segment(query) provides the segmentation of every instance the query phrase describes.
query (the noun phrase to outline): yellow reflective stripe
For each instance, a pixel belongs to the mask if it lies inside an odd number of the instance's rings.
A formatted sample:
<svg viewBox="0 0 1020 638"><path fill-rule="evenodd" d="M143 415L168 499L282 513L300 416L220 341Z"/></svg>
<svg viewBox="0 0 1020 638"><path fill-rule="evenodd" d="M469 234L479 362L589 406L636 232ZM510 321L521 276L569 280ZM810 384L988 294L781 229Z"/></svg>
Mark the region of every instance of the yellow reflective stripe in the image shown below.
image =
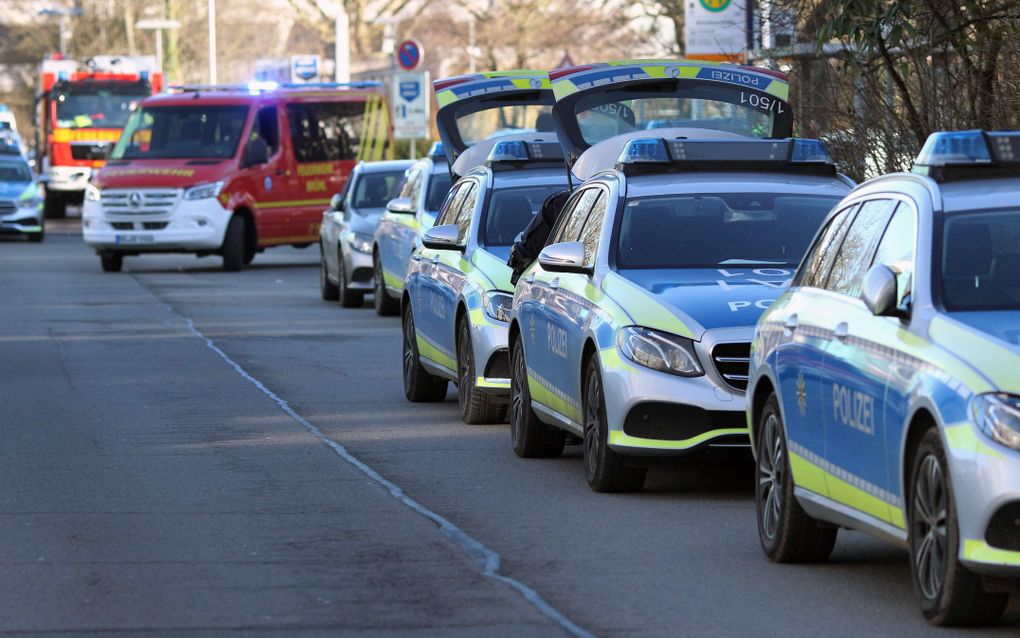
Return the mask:
<svg viewBox="0 0 1020 638"><path fill-rule="evenodd" d="M581 423L581 412L579 408L573 405L563 398L556 394L552 388L547 386L529 371L528 376L529 386L529 390L532 400L549 408L578 423Z"/></svg>
<svg viewBox="0 0 1020 638"><path fill-rule="evenodd" d="M358 151L356 157L356 162L364 161L366 154L367 144L371 122L373 112L372 105L373 101L370 97L365 103L365 108L362 121L362 128L359 137Z"/></svg>
<svg viewBox="0 0 1020 638"><path fill-rule="evenodd" d="M453 358L442 352L426 340L420 333L416 333L416 340L420 356L447 368L452 371L456 369L456 364Z"/></svg>
<svg viewBox="0 0 1020 638"><path fill-rule="evenodd" d="M827 496L833 500L905 530L905 522L902 509L879 498L823 469L797 453L789 451L790 464L796 486Z"/></svg>
<svg viewBox="0 0 1020 638"><path fill-rule="evenodd" d="M541 78L537 76L523 79L512 79L511 81L514 86L521 89L547 89L552 88L548 77ZM539 86L537 87L532 84L537 78L539 81Z"/></svg>
<svg viewBox="0 0 1020 638"><path fill-rule="evenodd" d="M480 376L475 379L475 387L482 388L500 390L510 390L510 379L504 379L496 380L493 378L488 378Z"/></svg>
<svg viewBox="0 0 1020 638"><path fill-rule="evenodd" d="M826 473L819 467L808 461L803 457L791 452L788 455L789 463L795 486L826 496L828 496L828 489L825 480Z"/></svg>
<svg viewBox="0 0 1020 638"><path fill-rule="evenodd" d="M972 539L966 539L963 545L963 555L964 559L978 562L999 565L1020 567L1020 552L1005 550L994 548L987 544L984 540Z"/></svg>
<svg viewBox="0 0 1020 638"><path fill-rule="evenodd" d="M614 430L609 432L608 442L612 445L640 448L683 451L715 438L734 435L748 435L748 430L744 428L725 428L702 433L695 437L679 441L651 439L630 436L621 431Z"/></svg>
<svg viewBox="0 0 1020 638"><path fill-rule="evenodd" d="M404 280L390 271L384 269L383 274L384 284L402 291L403 289Z"/></svg>
<svg viewBox="0 0 1020 638"><path fill-rule="evenodd" d="M373 112L372 125L369 132L369 152L366 157L370 161L379 161L382 157L382 146L379 131L383 108L381 100L373 100Z"/></svg>
<svg viewBox="0 0 1020 638"><path fill-rule="evenodd" d="M1004 458L1003 453L989 444L978 435L970 424L965 422L943 428L948 445L955 453L968 453L974 455L983 455L995 458Z"/></svg>
<svg viewBox="0 0 1020 638"><path fill-rule="evenodd" d="M293 207L304 206L323 205L327 205L330 203L330 199L308 199L304 200L275 201L267 202L260 202L256 204L259 209L267 209Z"/></svg>
<svg viewBox="0 0 1020 638"><path fill-rule="evenodd" d="M778 97L784 101L788 102L789 98L789 86L788 84L777 79L773 79L764 91Z"/></svg>

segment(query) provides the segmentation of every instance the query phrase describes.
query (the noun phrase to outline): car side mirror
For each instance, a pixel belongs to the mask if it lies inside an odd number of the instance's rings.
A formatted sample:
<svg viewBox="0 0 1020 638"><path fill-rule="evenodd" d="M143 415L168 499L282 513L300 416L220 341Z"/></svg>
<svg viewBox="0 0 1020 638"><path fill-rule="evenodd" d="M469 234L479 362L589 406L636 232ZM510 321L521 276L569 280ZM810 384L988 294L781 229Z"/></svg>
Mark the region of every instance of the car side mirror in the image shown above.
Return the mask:
<svg viewBox="0 0 1020 638"><path fill-rule="evenodd" d="M332 196L330 203L330 208L331 210L339 212L344 210L345 204L344 199L341 193L337 193Z"/></svg>
<svg viewBox="0 0 1020 638"><path fill-rule="evenodd" d="M459 243L459 230L457 224L446 224L448 225L435 226L424 233L422 237L422 245L426 248L437 250L453 250L464 251L465 247Z"/></svg>
<svg viewBox="0 0 1020 638"><path fill-rule="evenodd" d="M890 316L903 318L907 314L904 310L898 307L898 288L896 274L885 264L876 264L869 269L864 278L861 290L861 298L874 316Z"/></svg>
<svg viewBox="0 0 1020 638"><path fill-rule="evenodd" d="M585 265L585 254L583 242L562 242L546 246L539 255L539 262L543 269L552 272L578 273L589 274L592 270Z"/></svg>
<svg viewBox="0 0 1020 638"><path fill-rule="evenodd" d="M265 140L260 137L256 137L250 141L246 149L244 166L246 167L268 163L268 146Z"/></svg>
<svg viewBox="0 0 1020 638"><path fill-rule="evenodd" d="M416 207L411 199L406 197L399 197L390 200L387 204L386 207L389 212L396 214L416 214Z"/></svg>

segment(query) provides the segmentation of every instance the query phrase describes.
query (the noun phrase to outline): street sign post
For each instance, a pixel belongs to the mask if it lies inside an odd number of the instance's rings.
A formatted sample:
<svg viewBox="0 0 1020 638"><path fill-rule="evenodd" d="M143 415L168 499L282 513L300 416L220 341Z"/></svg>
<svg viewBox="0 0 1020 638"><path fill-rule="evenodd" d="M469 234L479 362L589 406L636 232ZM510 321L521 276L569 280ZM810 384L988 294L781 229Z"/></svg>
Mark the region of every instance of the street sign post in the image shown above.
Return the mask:
<svg viewBox="0 0 1020 638"><path fill-rule="evenodd" d="M394 139L416 140L428 138L430 101L429 96L429 74L425 72L398 72L393 74L392 93Z"/></svg>

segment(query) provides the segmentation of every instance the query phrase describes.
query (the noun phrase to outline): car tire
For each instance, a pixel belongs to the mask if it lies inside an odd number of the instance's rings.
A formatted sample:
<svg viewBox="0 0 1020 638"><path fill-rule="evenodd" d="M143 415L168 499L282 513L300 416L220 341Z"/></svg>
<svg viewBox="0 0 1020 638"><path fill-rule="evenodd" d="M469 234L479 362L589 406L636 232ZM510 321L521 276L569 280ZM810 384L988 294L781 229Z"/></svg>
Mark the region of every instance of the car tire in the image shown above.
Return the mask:
<svg viewBox="0 0 1020 638"><path fill-rule="evenodd" d="M612 450L608 445L608 424L602 380L597 354L588 359L585 369L583 395L583 417L584 421L583 454L587 482L594 491L606 493L639 491L643 486L646 477L647 469L627 466L625 457Z"/></svg>
<svg viewBox="0 0 1020 638"><path fill-rule="evenodd" d="M464 423L470 425L500 423L506 420L507 406L495 402L493 397L478 390L475 385L476 375L475 358L470 336L470 323L465 315L458 324L456 345L457 343L458 403Z"/></svg>
<svg viewBox="0 0 1020 638"><path fill-rule="evenodd" d="M827 561L835 544L838 528L818 521L808 515L794 497L794 487L784 429L777 397L773 393L768 399L762 412L757 429L756 482L755 494L757 529L761 545L768 559L780 563L817 563Z"/></svg>
<svg viewBox="0 0 1020 638"><path fill-rule="evenodd" d="M325 255L325 249L320 242L320 267L319 271L320 277L320 290L321 298L325 301L339 301L339 290L336 284L333 284L328 277L328 267Z"/></svg>
<svg viewBox="0 0 1020 638"><path fill-rule="evenodd" d="M236 272L242 270L244 265L245 247L246 219L242 216L235 214L229 220L222 246L222 269L226 272Z"/></svg>
<svg viewBox="0 0 1020 638"><path fill-rule="evenodd" d="M908 536L912 580L923 614L931 624L942 626L968 626L991 624L1000 618L1008 603L1009 593L990 593L983 588L981 576L967 570L959 559L960 540L957 514L952 484L945 453L937 430L933 427L925 433L912 460L908 493Z"/></svg>
<svg viewBox="0 0 1020 638"><path fill-rule="evenodd" d="M64 219L67 215L67 200L63 195L57 192L52 192L46 189L44 196L44 219Z"/></svg>
<svg viewBox="0 0 1020 638"><path fill-rule="evenodd" d="M103 272L121 272L123 265L123 254L116 252L108 251L99 254L101 265Z"/></svg>
<svg viewBox="0 0 1020 638"><path fill-rule="evenodd" d="M405 397L412 402L440 402L445 400L448 388L448 381L432 374L425 370L420 361L412 309L409 302L404 310L402 319L403 339L403 381Z"/></svg>
<svg viewBox="0 0 1020 638"><path fill-rule="evenodd" d="M338 298L341 306L345 308L352 308L361 307L364 303L364 293L361 291L353 290L349 287L344 259L342 251L338 250L337 260L338 259L337 277L338 283Z"/></svg>
<svg viewBox="0 0 1020 638"><path fill-rule="evenodd" d="M512 447L517 456L523 458L548 458L560 456L564 448L566 436L564 431L544 423L540 420L532 407L523 344L519 337L514 343L511 356L511 394L510 417Z"/></svg>
<svg viewBox="0 0 1020 638"><path fill-rule="evenodd" d="M392 298L386 289L380 257L376 251L373 258L374 272L374 308L378 316L395 316L399 314L400 307L399 300Z"/></svg>

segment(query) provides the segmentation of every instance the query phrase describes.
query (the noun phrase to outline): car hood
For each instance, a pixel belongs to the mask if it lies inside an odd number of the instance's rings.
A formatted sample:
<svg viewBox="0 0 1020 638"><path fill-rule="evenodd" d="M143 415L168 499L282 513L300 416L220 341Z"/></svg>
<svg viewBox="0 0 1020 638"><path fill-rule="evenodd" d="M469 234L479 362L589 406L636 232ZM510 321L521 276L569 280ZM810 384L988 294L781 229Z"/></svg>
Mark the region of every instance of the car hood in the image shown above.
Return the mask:
<svg viewBox="0 0 1020 638"><path fill-rule="evenodd" d="M11 200L19 198L32 184L32 182L28 181L4 182L0 181L0 199Z"/></svg>
<svg viewBox="0 0 1020 638"><path fill-rule="evenodd" d="M477 269L488 279L492 289L501 290L507 292L513 292L514 288L509 281L512 271L507 263L510 247L487 247L475 250L471 258Z"/></svg>
<svg viewBox="0 0 1020 638"><path fill-rule="evenodd" d="M379 220L385 209L381 208L363 208L352 211L348 225L349 229L354 232L362 234L373 235L378 224Z"/></svg>
<svg viewBox="0 0 1020 638"><path fill-rule="evenodd" d="M942 348L950 352L989 380L996 390L1020 395L1020 378L1015 374L1020 365L1020 311L981 311L977 312L954 312L936 316L929 326L930 337ZM983 389L971 388L977 392Z"/></svg>
<svg viewBox="0 0 1020 638"><path fill-rule="evenodd" d="M184 159L162 159L158 160L111 161L92 176L92 183L98 188L127 188L150 187L185 188L202 183L218 181L236 169L232 159L216 160Z"/></svg>
<svg viewBox="0 0 1020 638"><path fill-rule="evenodd" d="M619 271L606 278L606 291L628 312L635 323L700 339L706 330L724 328L753 327L762 313L788 286L794 270L786 268L768 268L758 269L729 267L722 269L659 269ZM644 311L650 303L665 309L666 313ZM645 317L654 317L653 323L665 325L651 325L645 321Z"/></svg>

